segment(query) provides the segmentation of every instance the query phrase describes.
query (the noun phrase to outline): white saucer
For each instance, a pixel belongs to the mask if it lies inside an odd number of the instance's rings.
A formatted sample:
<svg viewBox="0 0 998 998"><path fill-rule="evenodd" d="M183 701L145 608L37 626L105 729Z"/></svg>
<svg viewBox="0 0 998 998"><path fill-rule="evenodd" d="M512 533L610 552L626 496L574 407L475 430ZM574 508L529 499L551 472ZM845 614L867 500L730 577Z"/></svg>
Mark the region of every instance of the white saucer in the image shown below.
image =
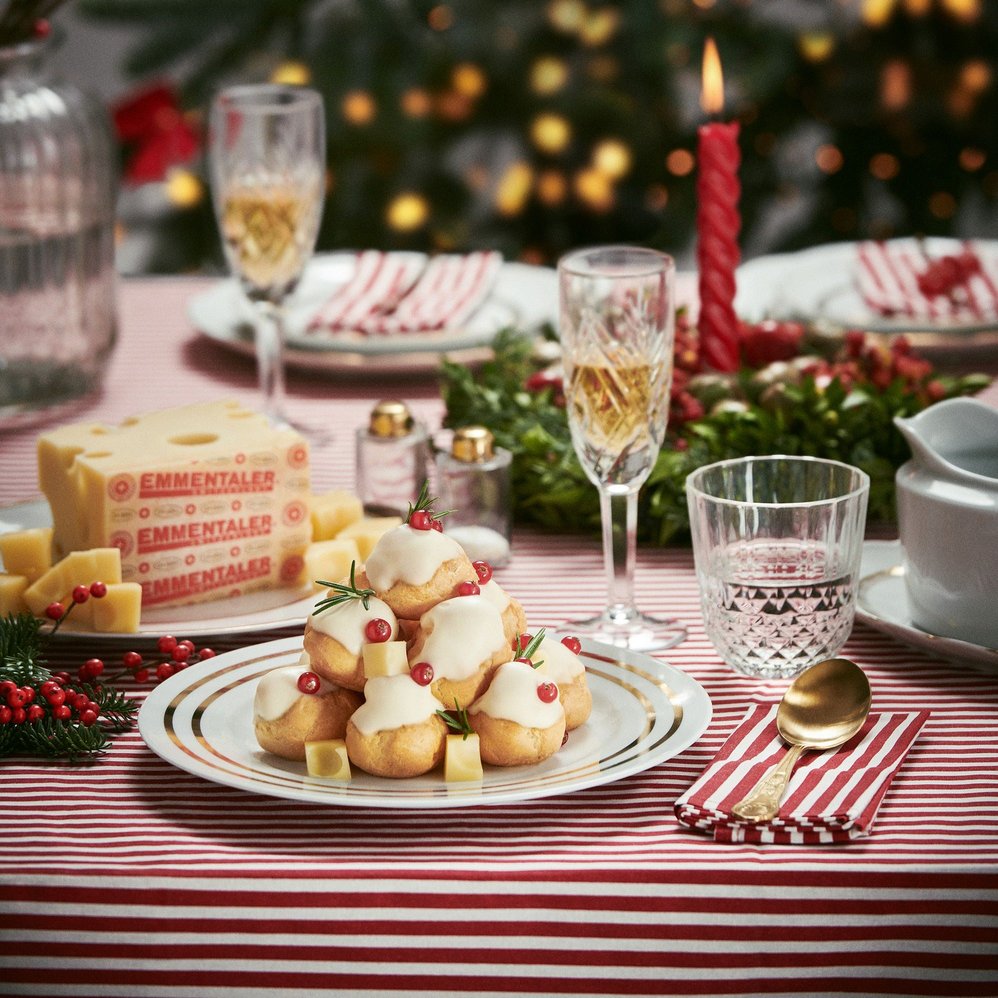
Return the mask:
<svg viewBox="0 0 998 998"><path fill-rule="evenodd" d="M856 611L857 619L906 643L940 658L985 665L998 670L998 650L926 632L912 623L907 599L900 541L868 541L864 543Z"/></svg>

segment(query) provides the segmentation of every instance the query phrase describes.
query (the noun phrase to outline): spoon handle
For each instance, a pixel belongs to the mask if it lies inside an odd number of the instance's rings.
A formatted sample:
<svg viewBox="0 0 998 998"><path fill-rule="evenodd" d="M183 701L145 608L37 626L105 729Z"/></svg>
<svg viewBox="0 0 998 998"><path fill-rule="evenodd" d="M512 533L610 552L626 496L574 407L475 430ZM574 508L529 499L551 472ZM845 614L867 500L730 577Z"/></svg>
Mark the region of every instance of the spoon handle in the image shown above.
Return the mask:
<svg viewBox="0 0 998 998"><path fill-rule="evenodd" d="M782 798L791 773L805 746L801 744L795 744L779 763L763 776L749 794L732 808L732 812L735 816L752 821L767 821L777 816Z"/></svg>

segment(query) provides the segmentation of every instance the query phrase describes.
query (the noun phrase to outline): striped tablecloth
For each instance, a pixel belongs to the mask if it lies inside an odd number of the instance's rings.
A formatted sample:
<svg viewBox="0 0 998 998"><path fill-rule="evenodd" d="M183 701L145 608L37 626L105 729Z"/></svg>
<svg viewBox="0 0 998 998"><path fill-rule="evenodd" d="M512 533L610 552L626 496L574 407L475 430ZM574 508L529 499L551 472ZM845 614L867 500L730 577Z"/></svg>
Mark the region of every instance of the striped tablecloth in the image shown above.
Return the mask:
<svg viewBox="0 0 998 998"><path fill-rule="evenodd" d="M118 738L101 762L78 766L14 759L0 761L0 994L123 996L477 995L997 995L998 976L998 674L927 658L860 624L844 652L866 670L880 711L932 709L930 717L884 801L871 837L833 846L769 846L718 843L677 823L672 805L704 769L751 704L779 700L783 684L748 680L723 667L703 633L688 550L641 551L637 578L640 603L650 611L675 613L690 625L690 637L666 657L706 687L714 706L708 731L685 753L640 775L574 794L515 805L435 811L335 808L249 794L191 777L152 755L135 732ZM185 320L185 303L203 285L193 280L144 280L122 286L122 334L103 398L78 415L114 420L154 405L232 395L253 402L254 368L195 335ZM534 627L598 608L604 593L597 541L521 532L500 581L521 599ZM352 435L377 397L402 394L434 426L441 409L432 384L343 381L295 374L290 380L290 414L307 421L328 420L337 440L314 459L317 488L351 485ZM0 437L0 504L36 496L32 429ZM83 642L59 657L74 663L100 649Z"/></svg>

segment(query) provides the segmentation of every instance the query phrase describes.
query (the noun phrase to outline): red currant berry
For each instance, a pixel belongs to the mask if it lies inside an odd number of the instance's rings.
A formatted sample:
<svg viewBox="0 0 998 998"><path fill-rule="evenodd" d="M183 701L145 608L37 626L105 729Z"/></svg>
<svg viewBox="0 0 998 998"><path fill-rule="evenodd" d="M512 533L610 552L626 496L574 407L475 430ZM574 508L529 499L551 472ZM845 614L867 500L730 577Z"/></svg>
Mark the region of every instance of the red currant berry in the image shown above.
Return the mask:
<svg viewBox="0 0 998 998"><path fill-rule="evenodd" d="M20 707L13 708L11 712L11 723L17 725L24 724L26 717L26 712L24 708L19 706Z"/></svg>
<svg viewBox="0 0 998 998"><path fill-rule="evenodd" d="M531 659L527 657L519 656L521 657L517 657L512 661L516 662L526 664L534 668L533 663Z"/></svg>
<svg viewBox="0 0 998 998"><path fill-rule="evenodd" d="M513 640L512 647L514 651L522 651L526 649L534 638L530 633L525 633L518 636L518 638Z"/></svg>
<svg viewBox="0 0 998 998"><path fill-rule="evenodd" d="M6 701L9 707L16 709L24 706L27 701L25 696L21 688L16 687L13 689L9 690L6 697Z"/></svg>
<svg viewBox="0 0 998 998"><path fill-rule="evenodd" d="M434 671L432 665L426 662L421 662L414 665L410 670L410 676L414 682L421 686L428 686L433 681L434 675Z"/></svg>
<svg viewBox="0 0 998 998"><path fill-rule="evenodd" d="M369 642L376 643L381 643L390 640L392 633L392 626L388 621L382 618L373 618L366 623L365 632L366 636Z"/></svg>
<svg viewBox="0 0 998 998"><path fill-rule="evenodd" d="M56 683L53 688L48 692L43 694L47 702L53 707L57 707L62 705L66 698L66 692Z"/></svg>
<svg viewBox="0 0 998 998"><path fill-rule="evenodd" d="M164 662L158 664L155 671L156 678L161 681L169 678L175 673L176 669L174 663Z"/></svg>
<svg viewBox="0 0 998 998"><path fill-rule="evenodd" d="M17 684L9 679L0 681L0 698L6 699L7 694L12 690L17 689Z"/></svg>
<svg viewBox="0 0 998 998"><path fill-rule="evenodd" d="M566 636L561 639L561 643L574 654L577 655L581 653L581 642L578 637L572 636Z"/></svg>
<svg viewBox="0 0 998 998"><path fill-rule="evenodd" d="M91 583L89 589L90 595L97 599L104 598L107 594L107 585L102 581L97 580Z"/></svg>
<svg viewBox="0 0 998 998"><path fill-rule="evenodd" d="M67 720L71 718L72 713L71 708L64 704L53 707L52 713L55 718L59 720Z"/></svg>
<svg viewBox="0 0 998 998"><path fill-rule="evenodd" d="M72 708L77 711L81 711L89 701L89 697L83 693L74 691L70 694L67 694L67 702L69 702Z"/></svg>
<svg viewBox="0 0 998 998"><path fill-rule="evenodd" d="M91 594L89 587L82 585L78 585L73 588L71 596L74 603L79 604L85 603L89 599Z"/></svg>
<svg viewBox="0 0 998 998"><path fill-rule="evenodd" d="M559 694L558 688L556 684L552 682L543 682L537 685L537 695L540 700L545 703L552 703L558 698Z"/></svg>
<svg viewBox="0 0 998 998"><path fill-rule="evenodd" d="M425 510L414 510L409 518L409 524L413 529L420 530L431 530L433 519L430 513Z"/></svg>
<svg viewBox="0 0 998 998"><path fill-rule="evenodd" d="M431 518L430 523L430 529L442 533L443 531L443 524L441 520L433 518Z"/></svg>
<svg viewBox="0 0 998 998"><path fill-rule="evenodd" d="M10 708L4 705L5 706L0 706L0 725L8 724L11 720L12 716L12 712Z"/></svg>
<svg viewBox="0 0 998 998"><path fill-rule="evenodd" d="M141 654L135 651L129 651L124 654L122 660L124 667L133 671L141 666L143 662L143 659Z"/></svg>
<svg viewBox="0 0 998 998"><path fill-rule="evenodd" d="M24 699L23 701L25 706L34 702L36 698L36 692L33 687L25 685L19 688Z"/></svg>
<svg viewBox="0 0 998 998"><path fill-rule="evenodd" d="M48 619L54 620L58 620L65 614L65 608L62 603L57 601L49 604L46 608L45 615Z"/></svg>
<svg viewBox="0 0 998 998"><path fill-rule="evenodd" d="M97 720L97 713L89 709L81 711L79 718L80 723L85 727L92 726Z"/></svg>
<svg viewBox="0 0 998 998"><path fill-rule="evenodd" d="M183 647L187 648L190 653L193 654L195 650L195 646L193 642L188 639L183 639L177 642L178 647Z"/></svg>
<svg viewBox="0 0 998 998"><path fill-rule="evenodd" d="M136 682L143 683L148 681L149 677L149 670L146 668L141 668L134 673L134 678Z"/></svg>
<svg viewBox="0 0 998 998"><path fill-rule="evenodd" d="M52 680L63 686L72 681L69 673L65 671L60 671L52 674Z"/></svg>
<svg viewBox="0 0 998 998"><path fill-rule="evenodd" d="M81 682L90 682L97 678L104 670L104 663L99 659L93 658L86 661L80 669L78 674Z"/></svg>
<svg viewBox="0 0 998 998"><path fill-rule="evenodd" d="M213 649L206 647L200 650L198 654L199 658L202 660L215 657L216 653Z"/></svg>
<svg viewBox="0 0 998 998"><path fill-rule="evenodd" d="M48 37L51 33L51 24L46 18L39 18L34 23L32 27L32 33L33 37L40 40Z"/></svg>
<svg viewBox="0 0 998 998"><path fill-rule="evenodd" d="M491 580L493 574L493 570L491 566L487 561L481 560L473 562L473 566L477 573L480 584L485 585Z"/></svg>
<svg viewBox="0 0 998 998"><path fill-rule="evenodd" d="M184 644L179 644L170 651L170 656L174 663L183 663L187 661L191 654L191 649Z"/></svg>
<svg viewBox="0 0 998 998"><path fill-rule="evenodd" d="M304 694L314 694L319 691L321 683L320 677L315 672L307 671L299 675L297 682L298 689Z"/></svg>
<svg viewBox="0 0 998 998"><path fill-rule="evenodd" d="M458 595L462 596L479 595L480 593L480 587L476 582L470 581L462 581L457 588Z"/></svg>
<svg viewBox="0 0 998 998"><path fill-rule="evenodd" d="M27 709L26 716L28 723L32 723L42 718L45 714L45 710L40 704L33 704Z"/></svg>
<svg viewBox="0 0 998 998"><path fill-rule="evenodd" d="M160 652L165 654L170 652L179 644L176 638L170 635L163 635L157 641L157 647Z"/></svg>

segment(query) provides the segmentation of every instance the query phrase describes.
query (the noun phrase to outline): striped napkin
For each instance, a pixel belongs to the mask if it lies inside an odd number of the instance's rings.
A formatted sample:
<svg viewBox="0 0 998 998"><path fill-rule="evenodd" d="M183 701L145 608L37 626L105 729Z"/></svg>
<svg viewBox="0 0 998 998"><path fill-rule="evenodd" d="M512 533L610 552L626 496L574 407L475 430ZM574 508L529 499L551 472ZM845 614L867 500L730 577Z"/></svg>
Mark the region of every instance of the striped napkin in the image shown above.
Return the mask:
<svg viewBox="0 0 998 998"><path fill-rule="evenodd" d="M963 322L986 321L998 318L998 258L979 254L971 243L964 243L959 253L929 259L912 242L863 242L857 248L858 264L855 275L857 289L867 306L878 315L938 322Z"/></svg>
<svg viewBox="0 0 998 998"><path fill-rule="evenodd" d="M717 841L787 844L823 844L847 841L869 835L878 808L916 736L930 714L926 711L870 714L862 730L839 749L803 753L792 774L778 816L768 822L750 822L734 817L730 811L789 750L778 734L776 724L777 704L761 704L751 707L698 780L675 803L675 813L681 823L711 834Z"/></svg>
<svg viewBox="0 0 998 998"><path fill-rule="evenodd" d="M498 274L502 259L500 253L489 251L474 252L466 255L438 255L426 261L412 254L385 253L371 250L358 253L354 275L333 294L309 324L311 331L357 331L370 335L436 331L457 326L469 318L488 296Z"/></svg>

